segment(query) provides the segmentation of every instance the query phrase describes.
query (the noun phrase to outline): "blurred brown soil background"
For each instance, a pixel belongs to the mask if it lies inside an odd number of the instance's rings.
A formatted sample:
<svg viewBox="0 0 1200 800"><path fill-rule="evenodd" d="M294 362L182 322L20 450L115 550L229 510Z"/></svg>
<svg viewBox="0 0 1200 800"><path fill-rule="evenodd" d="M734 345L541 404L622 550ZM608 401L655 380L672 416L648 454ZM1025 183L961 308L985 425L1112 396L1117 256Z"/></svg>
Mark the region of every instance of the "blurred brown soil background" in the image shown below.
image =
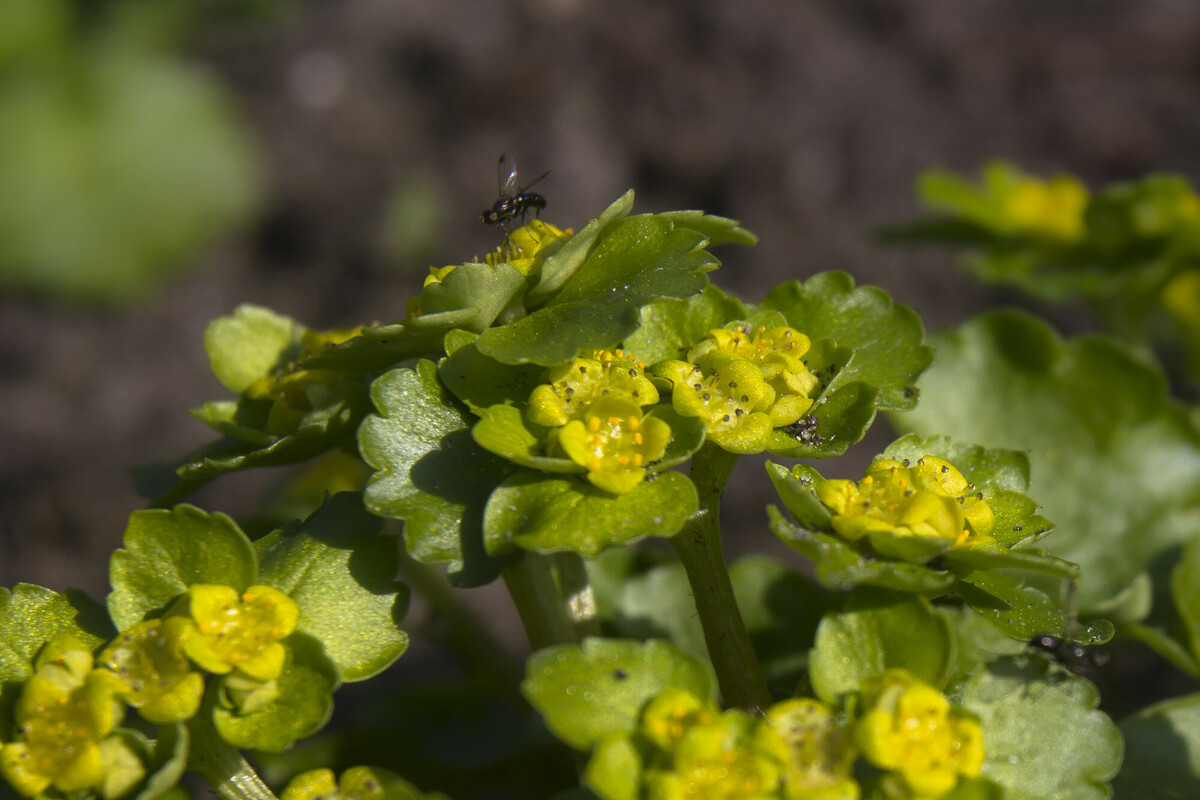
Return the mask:
<svg viewBox="0 0 1200 800"><path fill-rule="evenodd" d="M762 239L756 248L720 248L715 283L754 302L779 281L842 268L916 309L930 330L958 324L987 304L1022 302L1018 296L978 285L941 253L887 249L872 242L873 230L919 214L912 187L920 170L939 166L972 173L989 158L1007 158L1036 173L1073 172L1093 186L1158 170L1200 177L1200 4L1181 0L926 0L671 2L560 0L295 0L258 19L236 18L211 26L193 40L186 57L221 81L259 144L266 184L259 212L239 233L198 254L192 270L132 307L61 306L27 295L0 298L0 583L33 582L59 590L74 585L104 597L109 553L119 544L128 514L141 506L125 471L133 465L173 458L213 438L186 410L226 394L210 373L201 340L207 322L246 301L265 305L317 328L398 319L429 267L460 262L496 246L499 234L477 218L496 196L495 160L509 152L527 178L552 170L537 189L549 199L544 220L577 228L632 186L640 211L698 208L739 219ZM741 464L726 507L730 550L763 546L769 488L757 460ZM238 515L250 512L277 474L224 478L194 498L197 505ZM830 473L848 478L890 439L882 419L868 440ZM1043 309L1063 328L1086 324L1060 309Z"/></svg>

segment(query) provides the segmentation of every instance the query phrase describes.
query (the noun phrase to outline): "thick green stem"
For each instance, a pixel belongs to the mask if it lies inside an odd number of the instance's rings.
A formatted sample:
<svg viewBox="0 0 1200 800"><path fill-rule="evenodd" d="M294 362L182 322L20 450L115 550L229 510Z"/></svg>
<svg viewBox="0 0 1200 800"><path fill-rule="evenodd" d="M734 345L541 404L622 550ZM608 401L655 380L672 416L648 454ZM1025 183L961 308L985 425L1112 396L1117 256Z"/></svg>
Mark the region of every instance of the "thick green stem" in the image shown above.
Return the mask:
<svg viewBox="0 0 1200 800"><path fill-rule="evenodd" d="M189 722L190 740L187 768L205 780L222 800L277 800L276 796L266 785L238 750L221 739L212 725L210 714L203 711Z"/></svg>
<svg viewBox="0 0 1200 800"><path fill-rule="evenodd" d="M700 509L671 541L684 567L690 584L706 644L726 704L752 711L767 708L772 699L743 620L738 609L720 541L719 502L737 456L709 443L693 457L690 475L699 493Z"/></svg>
<svg viewBox="0 0 1200 800"><path fill-rule="evenodd" d="M537 650L550 645L574 642L579 640L566 604L552 573L550 558L529 552L522 554L515 563L503 570L502 577L515 605L532 647Z"/></svg>
<svg viewBox="0 0 1200 800"><path fill-rule="evenodd" d="M582 558L574 551L554 554L554 564L557 569L561 595L565 599L567 610L577 634L581 638L588 636L599 636L601 632L594 593Z"/></svg>

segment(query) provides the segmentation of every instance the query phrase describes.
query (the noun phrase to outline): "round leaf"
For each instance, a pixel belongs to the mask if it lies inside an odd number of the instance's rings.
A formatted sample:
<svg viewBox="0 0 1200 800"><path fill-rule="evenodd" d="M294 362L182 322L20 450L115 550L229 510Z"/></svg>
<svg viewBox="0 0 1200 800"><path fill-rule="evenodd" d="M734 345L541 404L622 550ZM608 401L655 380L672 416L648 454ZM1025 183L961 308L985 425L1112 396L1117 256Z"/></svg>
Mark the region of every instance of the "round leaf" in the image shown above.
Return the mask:
<svg viewBox="0 0 1200 800"><path fill-rule="evenodd" d="M382 521L365 510L360 494L346 492L331 497L301 525L274 531L256 542L260 568L258 581L282 590L298 604L301 614L297 629L319 640L344 681L359 681L382 671L405 651L409 636L397 627L408 607L409 593L407 587L393 579L398 567L397 541L391 536L377 536Z"/></svg>
<svg viewBox="0 0 1200 800"><path fill-rule="evenodd" d="M528 660L526 680L522 684L522 692L543 718L547 726L559 739L578 750L585 750L608 734L634 731L643 704L666 688L673 687L684 689L703 699L713 699L715 681L706 663L661 641L643 642L589 638L579 645L562 645L541 649Z"/></svg>
<svg viewBox="0 0 1200 800"><path fill-rule="evenodd" d="M1194 794L1200 778L1200 694L1190 694L1150 706L1123 720L1120 727L1126 741L1124 764L1113 783L1121 800L1159 800L1163 798L1185 798Z"/></svg>
<svg viewBox="0 0 1200 800"><path fill-rule="evenodd" d="M817 696L830 705L837 703L842 695L858 690L862 681L893 668L904 668L921 680L938 687L943 686L951 665L954 647L949 624L922 598L869 589L856 591L847 599L844 612L826 614L818 627L814 647L809 656L810 681Z"/></svg>
<svg viewBox="0 0 1200 800"><path fill-rule="evenodd" d="M257 560L250 541L233 520L222 514L208 514L192 506L182 505L169 510L158 509L135 512L130 518L123 540L124 548L113 552L110 564L110 581L113 588L107 599L107 606L115 624L122 631L160 610L194 583L209 583L231 586L240 592L255 582L257 575Z"/></svg>
<svg viewBox="0 0 1200 800"><path fill-rule="evenodd" d="M365 461L376 470L365 491L364 504L377 515L405 520L404 542L414 558L424 563L448 563L452 580L460 585L480 585L494 580L501 566L484 553L481 522L484 505L491 492L512 466L481 448L472 440L469 429L475 418L456 404L439 382L433 362L420 361L415 369L396 369L384 375L372 384L372 398L380 414L367 417L359 429L359 447Z"/></svg>
<svg viewBox="0 0 1200 800"><path fill-rule="evenodd" d="M633 543L647 536L672 536L698 508L697 492L690 480L679 472L664 472L642 482L625 494L615 495L592 486L581 478L552 478L528 471L520 472L505 480L493 493L484 512L484 537L489 553L501 553L514 547L544 553L572 551L591 557L614 545Z"/></svg>
<svg viewBox="0 0 1200 800"><path fill-rule="evenodd" d="M1112 795L1107 782L1117 773L1122 757L1122 737L1116 725L1096 707L1099 697L1092 683L1052 667L1043 659L1019 658L1000 660L975 673L964 685L961 705L978 716L983 730L986 758L983 770L988 778L1004 787L1006 800L1043 800L1050 797L1066 800L1104 800Z"/></svg>
<svg viewBox="0 0 1200 800"><path fill-rule="evenodd" d="M288 748L296 741L317 731L327 722L332 711L332 693L337 684L337 670L325 655L320 643L304 634L294 633L286 641L289 653L288 663L277 681L278 694L269 704L249 713L239 714L222 707L216 707L213 712L213 722L222 739L237 748L279 752Z"/></svg>

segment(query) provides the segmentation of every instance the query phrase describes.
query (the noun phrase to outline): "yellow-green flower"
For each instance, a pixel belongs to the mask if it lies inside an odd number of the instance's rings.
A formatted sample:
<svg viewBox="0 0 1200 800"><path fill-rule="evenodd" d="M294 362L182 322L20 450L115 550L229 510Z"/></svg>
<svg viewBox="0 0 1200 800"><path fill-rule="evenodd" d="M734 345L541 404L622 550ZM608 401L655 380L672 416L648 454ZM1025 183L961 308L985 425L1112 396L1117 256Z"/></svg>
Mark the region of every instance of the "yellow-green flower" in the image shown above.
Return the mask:
<svg viewBox="0 0 1200 800"><path fill-rule="evenodd" d="M122 705L115 699L113 675L104 670L92 669L92 655L85 649L66 650L39 667L34 675L25 682L15 708L18 735L0 749L0 771L19 794L30 798L52 787L62 792L84 791L106 784L128 788L145 774L140 762L130 765L124 763L125 749L118 740L111 748L104 744L120 720ZM120 775L106 776L113 759L122 761Z"/></svg>
<svg viewBox="0 0 1200 800"><path fill-rule="evenodd" d="M952 707L948 699L933 687L922 682L903 670L890 670L862 686L863 714L855 724L855 737L863 756L876 766L894 773L884 780L894 795L909 800L940 797L955 788L960 776L973 777L980 773L985 755L982 731L978 722Z"/></svg>
<svg viewBox="0 0 1200 800"><path fill-rule="evenodd" d="M777 409L771 416L790 420L785 425L798 420L814 403L810 396L819 386L819 379L808 370L803 360L811 345L808 337L793 328L781 326L772 329L745 324L737 327L710 330L706 338L689 352L688 360L694 362L706 352L721 352L739 356L755 364L760 370L764 379L775 392Z"/></svg>
<svg viewBox="0 0 1200 800"><path fill-rule="evenodd" d="M270 681L281 675L286 659L286 649L279 641L292 633L299 619L299 610L294 601L282 592L264 585L252 586L240 595L231 586L196 584L189 587L190 614L196 630L183 639L185 653L201 668L215 674L226 674L235 670L258 681Z"/></svg>
<svg viewBox="0 0 1200 800"><path fill-rule="evenodd" d="M670 441L671 431L669 424L656 417L644 417L642 410L637 404L623 397L614 396L599 398L589 406L583 418L570 421L557 434L557 445L576 463L586 468L588 481L597 487L616 494L629 492L645 478L647 464L662 458Z"/></svg>
<svg viewBox="0 0 1200 800"><path fill-rule="evenodd" d="M358 765L342 773L340 781L335 781L333 770L323 768L308 771L294 777L280 795L280 800L447 800L446 796L438 792L424 793L414 786L388 770Z"/></svg>
<svg viewBox="0 0 1200 800"><path fill-rule="evenodd" d="M655 405L660 397L652 382L646 377L643 364L633 355L618 349L614 351L603 350L582 354L568 363L550 368L545 376L547 382L536 387L530 395L526 417L532 423L549 427L560 427L575 419L581 419L587 409L594 401L606 397L624 397L639 406Z"/></svg>
<svg viewBox="0 0 1200 800"><path fill-rule="evenodd" d="M199 707L204 688L203 677L193 669L184 652L183 639L194 631L194 626L181 616L140 622L121 634L100 654L100 662L118 678L116 693L149 721L161 724L185 720L193 716Z"/></svg>
<svg viewBox="0 0 1200 800"><path fill-rule="evenodd" d="M981 545L993 541L989 535L994 523L992 508L955 467L935 456L926 455L914 463L882 459L872 463L862 481L834 480L818 481L813 488L816 495L833 513L832 524L835 531L852 542L873 531L888 532L900 536L918 536L951 540L956 547Z"/></svg>
<svg viewBox="0 0 1200 800"><path fill-rule="evenodd" d="M1073 241L1080 239L1084 232L1084 212L1089 201L1088 190L1076 179L1069 176L1060 176L1047 181L1023 175L998 198L1003 219L1013 228L1020 231L1062 240Z"/></svg>
<svg viewBox="0 0 1200 800"><path fill-rule="evenodd" d="M645 797L655 800L765 800L778 798L783 768L782 757L786 748L766 724L737 710L726 712L713 720L688 726L664 763L645 770Z"/></svg>
<svg viewBox="0 0 1200 800"><path fill-rule="evenodd" d="M672 405L679 414L698 418L704 423L707 436L724 449L738 453L756 453L765 449L772 428L797 422L802 412L793 414L794 409L776 402L776 393L763 377L761 370L752 362L739 356L714 350L700 355L694 363L675 360L663 362L655 367L656 374L673 382Z"/></svg>
<svg viewBox="0 0 1200 800"><path fill-rule="evenodd" d="M573 233L572 229L561 230L540 220L535 220L511 232L500 246L485 257L486 263L493 265L504 262L517 269L523 275L527 277L538 274L546 256L558 249Z"/></svg>
<svg viewBox="0 0 1200 800"><path fill-rule="evenodd" d="M794 698L773 705L765 713L766 720L788 746L788 754L784 793L785 800L858 800L861 788L851 775L855 753L832 710L816 700L805 698Z"/></svg>
<svg viewBox="0 0 1200 800"><path fill-rule="evenodd" d="M639 730L662 751L672 751L688 729L696 725L712 723L721 713L714 703L699 698L685 689L669 686L647 702L641 712Z"/></svg>

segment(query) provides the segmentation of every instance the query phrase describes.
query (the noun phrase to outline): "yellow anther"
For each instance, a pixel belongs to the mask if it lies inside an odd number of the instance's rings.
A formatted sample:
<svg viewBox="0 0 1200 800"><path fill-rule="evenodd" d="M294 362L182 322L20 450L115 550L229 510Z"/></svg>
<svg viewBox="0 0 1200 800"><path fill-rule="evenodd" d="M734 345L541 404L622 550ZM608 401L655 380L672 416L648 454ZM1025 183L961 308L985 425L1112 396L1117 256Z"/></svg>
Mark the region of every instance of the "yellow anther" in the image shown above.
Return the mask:
<svg viewBox="0 0 1200 800"><path fill-rule="evenodd" d="M636 445L642 445L644 440L642 433L635 433L633 439L633 440Z"/></svg>
<svg viewBox="0 0 1200 800"><path fill-rule="evenodd" d="M630 461L630 457L623 455L617 457L617 462L622 466L628 466Z"/></svg>
<svg viewBox="0 0 1200 800"><path fill-rule="evenodd" d="M589 431L595 432L599 430L601 423L599 418L594 416L589 418L587 423Z"/></svg>
<svg viewBox="0 0 1200 800"><path fill-rule="evenodd" d="M635 468L642 468L644 461L644 457L639 453L635 453L632 458L632 463Z"/></svg>
<svg viewBox="0 0 1200 800"><path fill-rule="evenodd" d="M619 417L611 416L607 418L609 426L616 426L621 423L621 419Z"/></svg>
<svg viewBox="0 0 1200 800"><path fill-rule="evenodd" d="M629 417L626 421L627 427L632 431L637 431L640 426L640 420L635 417Z"/></svg>

